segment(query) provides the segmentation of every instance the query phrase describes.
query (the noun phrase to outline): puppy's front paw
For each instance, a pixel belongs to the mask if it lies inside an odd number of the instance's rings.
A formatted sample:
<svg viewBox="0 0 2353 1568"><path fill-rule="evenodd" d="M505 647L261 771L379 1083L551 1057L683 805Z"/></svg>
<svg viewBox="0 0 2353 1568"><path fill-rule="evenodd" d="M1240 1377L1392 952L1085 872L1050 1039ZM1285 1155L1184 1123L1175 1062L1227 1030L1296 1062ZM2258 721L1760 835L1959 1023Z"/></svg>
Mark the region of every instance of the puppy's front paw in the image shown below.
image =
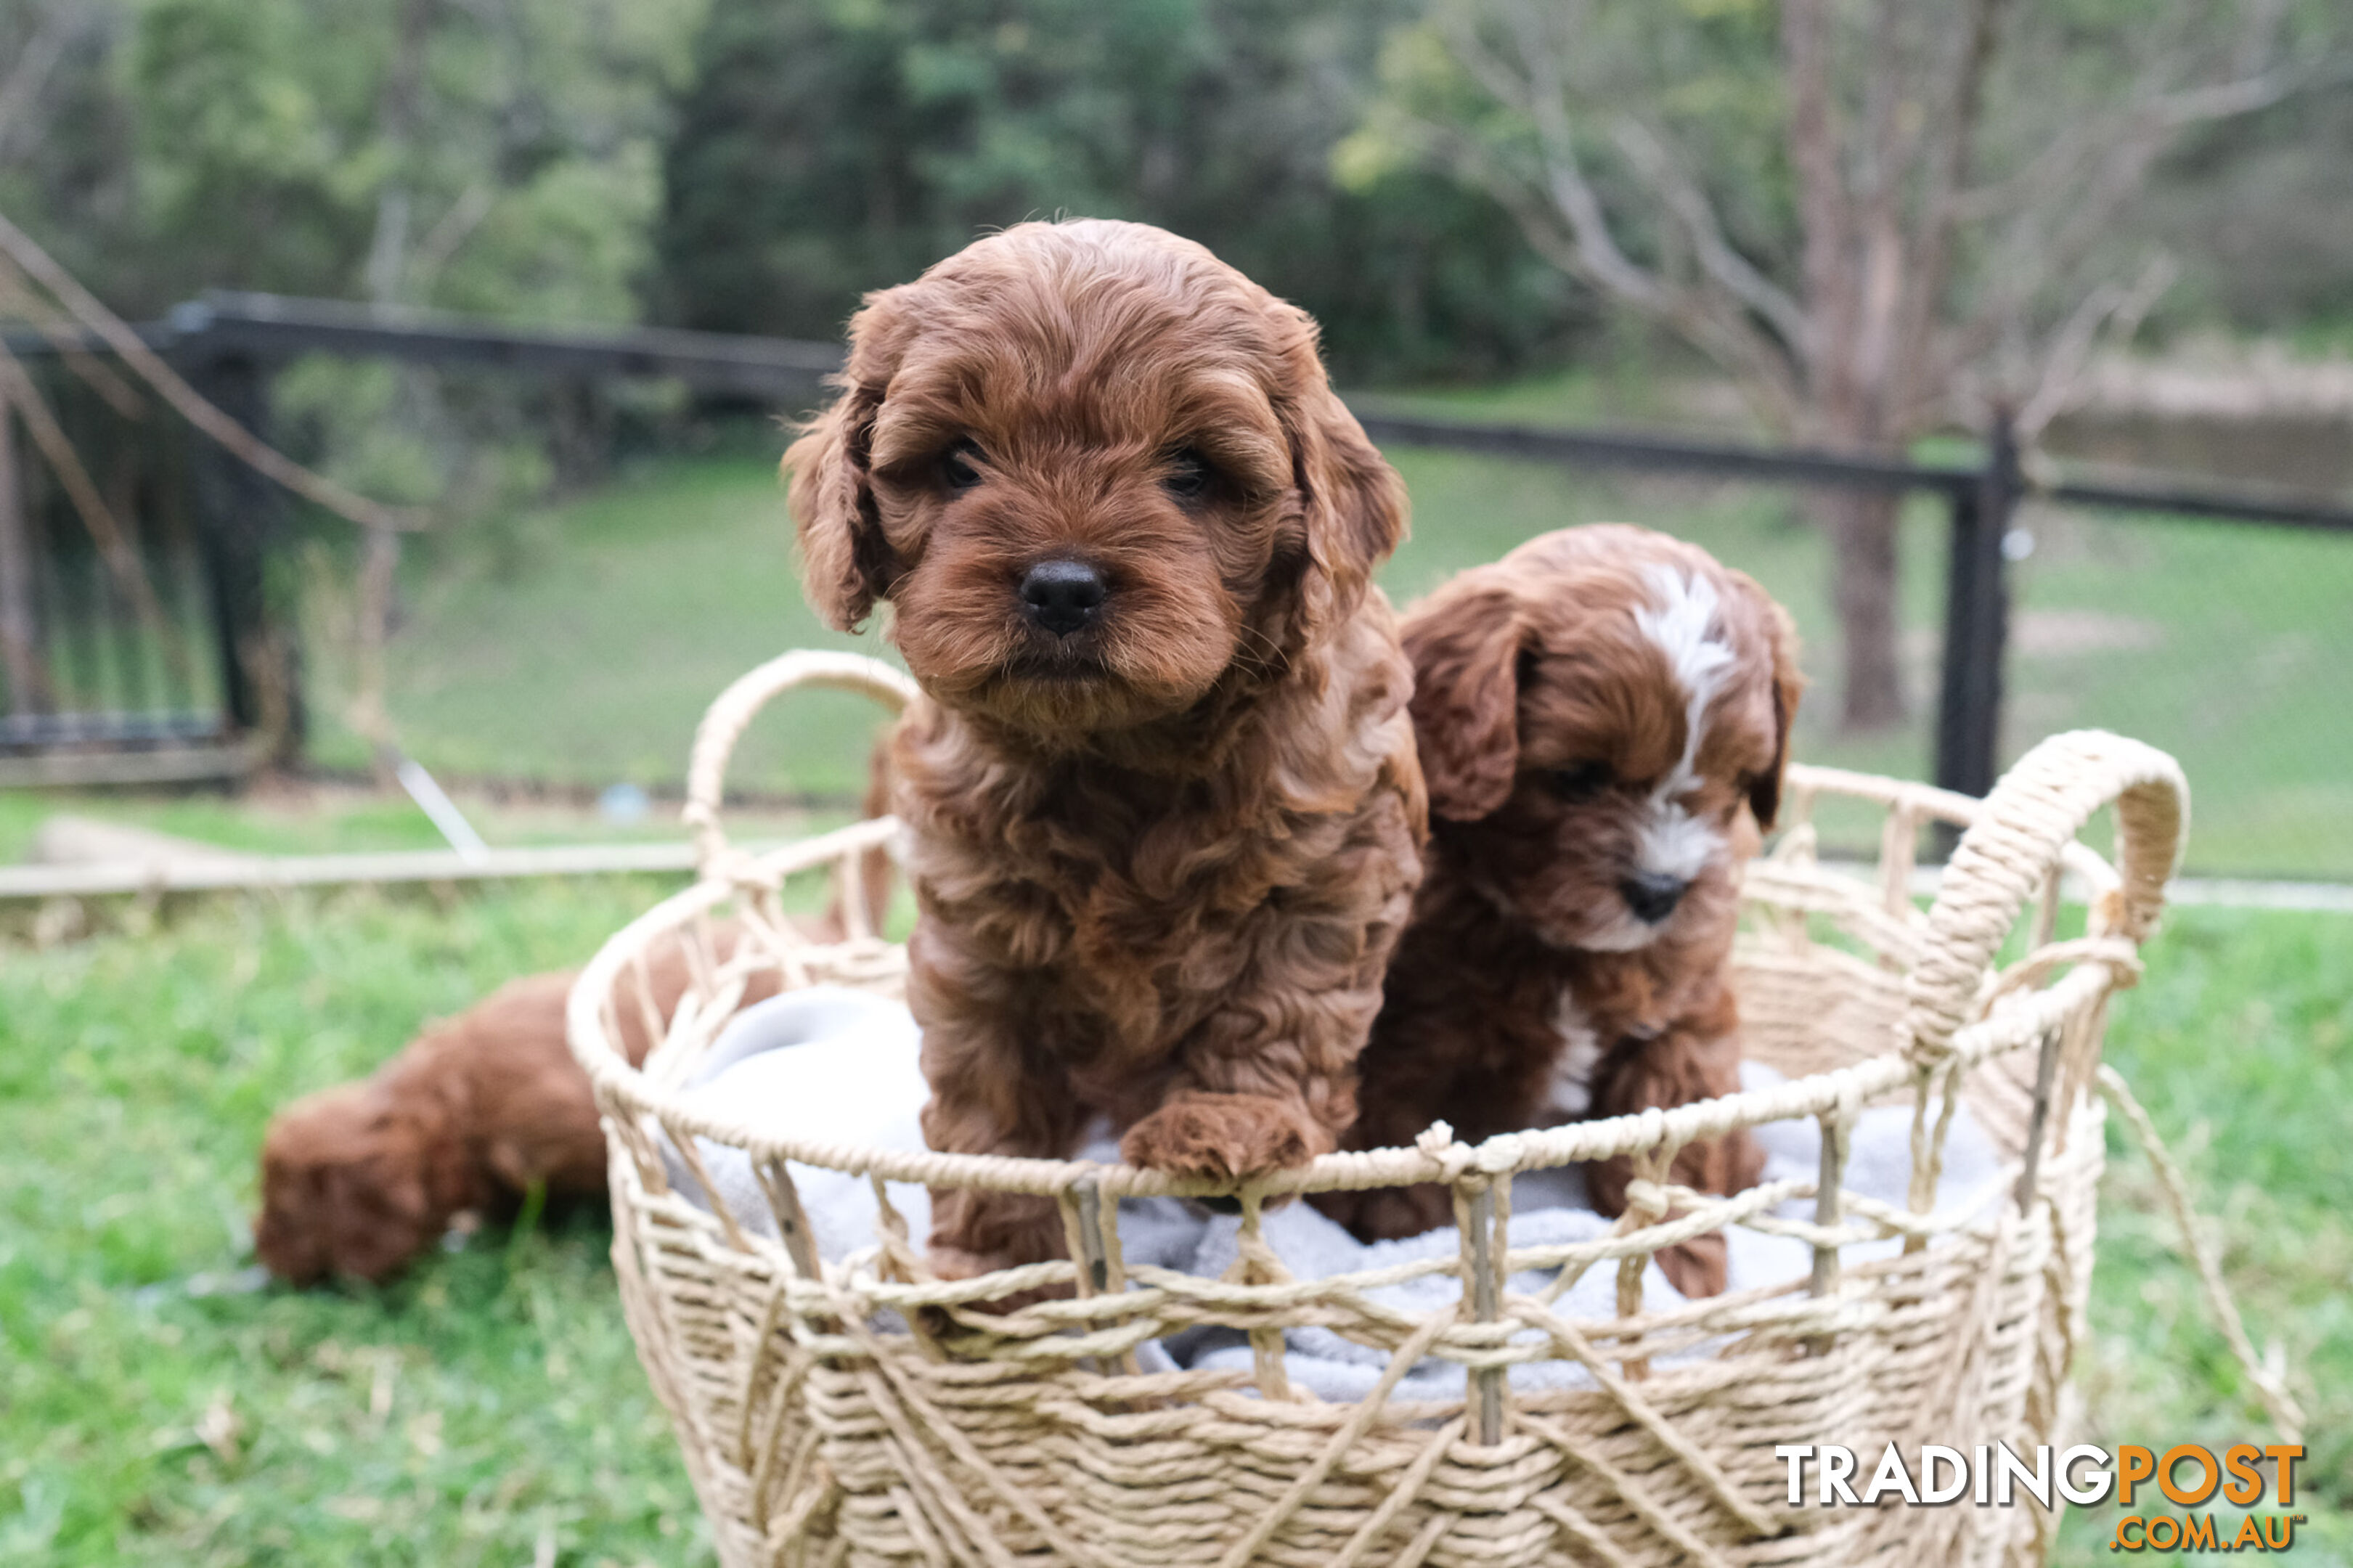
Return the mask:
<svg viewBox="0 0 2353 1568"><path fill-rule="evenodd" d="M1329 1145L1324 1134L1298 1106L1260 1095L1202 1093L1172 1101L1130 1128L1122 1142L1122 1155L1130 1164L1217 1181L1239 1181L1265 1172L1304 1164Z"/></svg>

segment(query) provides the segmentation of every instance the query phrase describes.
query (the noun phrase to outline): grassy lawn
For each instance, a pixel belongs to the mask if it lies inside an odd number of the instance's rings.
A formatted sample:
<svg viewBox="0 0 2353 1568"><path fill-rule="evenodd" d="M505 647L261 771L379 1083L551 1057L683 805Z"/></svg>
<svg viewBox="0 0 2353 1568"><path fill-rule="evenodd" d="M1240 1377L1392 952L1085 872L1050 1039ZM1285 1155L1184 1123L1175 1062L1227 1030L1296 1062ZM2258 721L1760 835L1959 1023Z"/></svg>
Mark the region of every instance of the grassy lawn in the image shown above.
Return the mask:
<svg viewBox="0 0 2353 1568"><path fill-rule="evenodd" d="M405 622L392 647L392 708L406 743L431 766L455 775L521 776L583 784L678 780L699 711L732 677L787 647L839 645L888 654L876 633L850 640L822 629L800 599L776 477L765 460L711 459L648 465L602 492L504 527L498 549L459 544L408 577ZM2176 751L2198 792L2192 865L2216 873L2353 878L2353 739L2329 674L2353 664L2353 548L2341 540L2222 525L2034 512L2023 518L2037 548L2019 567L2006 750L2013 756L2044 733L2085 725L2113 727ZM1914 722L1883 736L1841 738L1831 724L1835 644L1826 544L1788 495L1753 486L1627 479L1450 453L1395 451L1415 501L1415 535L1385 571L1385 585L1400 602L1546 528L1611 518L1647 522L1692 538L1760 579L1798 617L1817 695L1801 717L1801 757L1915 777L1926 774L1943 592L1944 520L1931 502L1906 515L1902 614ZM860 699L814 694L749 738L736 777L768 789L843 796L857 787L874 720ZM337 721L346 684L331 592L319 597L311 647L321 756L348 764L364 754ZM1528 417L1548 405L1531 393L1493 393L1451 412Z"/></svg>
<svg viewBox="0 0 2353 1568"><path fill-rule="evenodd" d="M575 963L663 887L648 879L527 885L449 898L368 893L191 904L147 931L0 955L0 1563L709 1563L712 1554L671 1438L631 1353L594 1215L515 1237L485 1235L383 1291L245 1289L256 1147L269 1111L288 1096L361 1072L397 1047L424 1016L453 1011L508 974ZM2118 1002L2110 1048L2200 1181L2201 1207L2226 1217L2227 1265L2258 1343L2279 1341L2312 1419L2299 1562L2353 1563L2353 1165L2343 1160L2344 1106L2353 1100L2353 920L2190 910L2177 913L2150 952L2149 980ZM2145 1165L2119 1145L2106 1205L2084 1384L2098 1440L2221 1442L2262 1431L2175 1256ZM2111 1510L2068 1525L2066 1561L2105 1561Z"/></svg>
<svg viewBox="0 0 2353 1568"><path fill-rule="evenodd" d="M440 569L410 574L406 620L391 650L392 710L405 744L429 766L457 775L496 775L600 785L623 778L648 784L682 780L693 725L705 707L733 677L794 647L877 647L875 636L854 640L826 630L801 599L773 464L723 459L657 464L575 503L527 521L523 552L453 549ZM735 777L770 789L847 797L858 794L878 710L860 698L821 692L801 698L790 712L794 743L778 741L776 722L757 727L739 757ZM341 667L331 624L313 627L321 756L357 763L366 752L339 724Z"/></svg>
<svg viewBox="0 0 2353 1568"><path fill-rule="evenodd" d="M118 822L247 853L298 855L447 848L447 840L406 794L366 787L295 784L233 796L214 791L174 795L0 791L0 866L28 858L42 823L55 812ZM634 821L608 821L590 804L571 800L516 801L461 786L451 791L470 820L491 844L504 847L680 839L683 835L677 798L649 800ZM841 812L762 804L731 808L726 825L732 837L749 843L793 837L841 819Z"/></svg>
<svg viewBox="0 0 2353 1568"><path fill-rule="evenodd" d="M652 882L539 885L440 904L367 895L195 906L145 940L117 934L0 963L0 1560L14 1563L527 1563L549 1531L578 1561L707 1561L700 1516L618 1315L599 1226L585 1222L445 1257L384 1292L197 1293L248 1266L259 1135L272 1109L290 1094L361 1073L397 1047L426 1016L452 1013L508 975L576 962L659 891Z"/></svg>
<svg viewBox="0 0 2353 1568"><path fill-rule="evenodd" d="M2177 909L2148 949L2147 978L2115 1004L2106 1057L2125 1076L2192 1179L2195 1204L2221 1243L2224 1268L2258 1352L2284 1353L2306 1420L2306 1454L2295 1509L2311 1515L2295 1538L2298 1563L2353 1564L2353 1162L2345 1159L2345 1108L2353 1093L2353 919ZM2232 1441L2277 1441L2205 1309L2151 1170L2112 1117L2091 1318L2095 1338L2078 1365L2094 1444L2202 1442L2217 1452ZM2070 1515L2059 1561L2081 1566L2114 1561L2108 1544L2120 1510L2113 1505Z"/></svg>

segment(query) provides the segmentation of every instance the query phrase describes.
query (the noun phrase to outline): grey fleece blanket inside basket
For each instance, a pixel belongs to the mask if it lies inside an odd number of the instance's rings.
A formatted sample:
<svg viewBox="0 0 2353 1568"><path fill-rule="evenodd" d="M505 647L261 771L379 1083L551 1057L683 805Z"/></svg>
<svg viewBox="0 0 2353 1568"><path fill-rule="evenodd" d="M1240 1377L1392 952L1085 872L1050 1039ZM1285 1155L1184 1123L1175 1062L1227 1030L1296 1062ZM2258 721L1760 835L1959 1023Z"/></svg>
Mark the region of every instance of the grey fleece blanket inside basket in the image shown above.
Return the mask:
<svg viewBox="0 0 2353 1568"><path fill-rule="evenodd" d="M918 1065L920 1033L902 1005L845 988L821 986L788 993L746 1009L728 1025L681 1086L687 1099L781 1136L894 1150L922 1150L919 1112L928 1092ZM1264 1215L1263 1235L1293 1276L1318 1279L1458 1254L1461 1240L1452 1226L1397 1241L1363 1244L1306 1204L1291 1204ZM1235 1263L1239 1221L1176 1199L1129 1199L1119 1205L1119 1238L1126 1261L1216 1278ZM1512 1244L1518 1248L1589 1241L1606 1235L1613 1223L1589 1208L1581 1173L1573 1168L1523 1174L1512 1185ZM875 1241L879 1205L868 1178L797 1163L792 1170L821 1256L835 1263ZM1388 1362L1388 1352L1314 1327L1288 1331L1285 1368L1292 1382L1332 1401L1355 1401L1370 1391ZM1843 1184L1847 1191L1899 1206L1906 1201L1911 1167L1909 1109L1891 1106L1863 1112L1855 1130ZM1939 1215L1969 1215L2000 1199L2000 1162L1989 1141L1964 1108L1949 1129L1937 1197ZM1729 1290L1778 1284L1808 1274L1812 1251L1801 1242L1733 1226L1728 1233ZM1251 1368L1251 1350L1240 1331L1201 1328L1146 1344L1138 1354L1145 1370ZM719 1198L744 1227L773 1237L776 1227L744 1154L725 1145L697 1140ZM1810 1179L1819 1172L1819 1129L1810 1118L1757 1128L1767 1162L1764 1180ZM1574 1321L1618 1315L1615 1266L1592 1268L1556 1302L1555 1311ZM1440 1273L1372 1291L1373 1298L1418 1313L1446 1307L1460 1297L1456 1279ZM1410 1400L1460 1397L1465 1380L1461 1366L1433 1357L1400 1382L1394 1397ZM1576 1363L1546 1358L1513 1367L1514 1387L1583 1386L1589 1375ZM929 1194L922 1186L892 1184L891 1197L919 1246L929 1229ZM1670 1310L1683 1300L1653 1262L1642 1279L1644 1310ZM664 1152L672 1187L707 1209L712 1205L674 1151ZM1895 1252L1899 1242L1851 1244L1842 1256L1849 1265ZM1769 1068L1744 1063L1744 1089L1761 1089L1782 1080ZM1116 1141L1105 1131L1079 1157L1116 1163ZM1545 1278L1523 1273L1510 1282L1516 1292L1541 1289ZM1811 1200L1783 1206L1788 1218L1811 1218Z"/></svg>

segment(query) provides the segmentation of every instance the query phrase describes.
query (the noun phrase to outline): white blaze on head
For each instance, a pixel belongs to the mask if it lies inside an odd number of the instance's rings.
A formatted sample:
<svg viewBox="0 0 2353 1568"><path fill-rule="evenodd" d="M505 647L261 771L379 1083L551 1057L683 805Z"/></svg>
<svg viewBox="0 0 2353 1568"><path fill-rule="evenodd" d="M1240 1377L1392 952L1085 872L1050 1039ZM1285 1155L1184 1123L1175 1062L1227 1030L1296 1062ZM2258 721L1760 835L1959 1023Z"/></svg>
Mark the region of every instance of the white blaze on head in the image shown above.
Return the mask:
<svg viewBox="0 0 2353 1568"><path fill-rule="evenodd" d="M1644 572L1653 592L1653 605L1634 611L1638 629L1660 649L1685 703L1686 729L1682 753L1672 772L1651 792L1639 854L1640 869L1688 880L1696 877L1723 845L1722 835L1690 813L1682 800L1700 784L1694 763L1704 737L1708 710L1736 665L1736 652L1722 636L1717 589L1705 576L1654 563Z"/></svg>

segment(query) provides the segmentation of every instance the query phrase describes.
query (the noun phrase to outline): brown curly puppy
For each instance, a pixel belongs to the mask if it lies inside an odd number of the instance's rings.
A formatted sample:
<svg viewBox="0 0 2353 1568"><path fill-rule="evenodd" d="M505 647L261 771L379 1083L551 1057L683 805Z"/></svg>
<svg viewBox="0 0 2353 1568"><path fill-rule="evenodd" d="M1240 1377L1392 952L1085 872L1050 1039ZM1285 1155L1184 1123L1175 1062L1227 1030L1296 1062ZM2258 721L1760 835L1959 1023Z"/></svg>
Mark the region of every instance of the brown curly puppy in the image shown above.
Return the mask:
<svg viewBox="0 0 2353 1568"><path fill-rule="evenodd" d="M432 1025L370 1078L313 1093L281 1109L267 1131L261 1159L262 1209L255 1228L256 1252L270 1272L293 1284L309 1284L332 1275L381 1282L439 1240L458 1215L507 1205L536 1184L552 1195L606 1193L606 1147L589 1082L566 1045L565 1009L574 973L563 971L516 979L453 1018ZM646 969L654 1008L666 1020L690 984L684 955L674 945L657 952ZM632 1062L641 1061L651 1042L638 1007L620 1007L622 1035ZM775 993L773 974L755 977L745 1004Z"/></svg>
<svg viewBox="0 0 2353 1568"><path fill-rule="evenodd" d="M1137 224L1026 224L979 241L911 284L872 295L852 323L843 395L786 457L811 601L834 626L854 630L880 599L894 606L890 632L925 696L903 718L892 756L919 908L909 1000L923 1032L927 1140L942 1151L1052 1157L1071 1154L1091 1119L1109 1117L1131 1162L1229 1183L1328 1152L1355 1117L1354 1069L1419 870L1425 807L1406 707L1411 680L1387 602L1367 580L1406 526L1402 487L1327 385L1312 321L1190 242ZM1063 1254L1062 1228L1050 1199L944 1192L934 1194L934 1267L954 1278Z"/></svg>
<svg viewBox="0 0 2353 1568"><path fill-rule="evenodd" d="M1388 976L1385 1005L1364 1058L1356 1148L1402 1145L1441 1118L1466 1140L1568 1120L1683 1104L1737 1089L1738 1025L1729 973L1740 865L1774 818L1800 684L1788 618L1752 581L1690 545L1637 527L1599 525L1549 533L1454 580L1409 613L1404 637L1417 671L1412 710L1434 816L1429 872ZM1435 1186L1334 1196L1324 1206L1367 1237L1414 1234L1448 1219L1448 1194ZM1731 1194L1755 1184L1762 1159L1746 1134L1686 1146L1672 1162L1671 1180L1696 1190ZM1661 1265L1685 1295L1715 1294L1725 1284L1724 1242L1717 1234L1664 1252ZM1619 1158L1588 1173L1597 1209L1621 1214L1631 1170Z"/></svg>

